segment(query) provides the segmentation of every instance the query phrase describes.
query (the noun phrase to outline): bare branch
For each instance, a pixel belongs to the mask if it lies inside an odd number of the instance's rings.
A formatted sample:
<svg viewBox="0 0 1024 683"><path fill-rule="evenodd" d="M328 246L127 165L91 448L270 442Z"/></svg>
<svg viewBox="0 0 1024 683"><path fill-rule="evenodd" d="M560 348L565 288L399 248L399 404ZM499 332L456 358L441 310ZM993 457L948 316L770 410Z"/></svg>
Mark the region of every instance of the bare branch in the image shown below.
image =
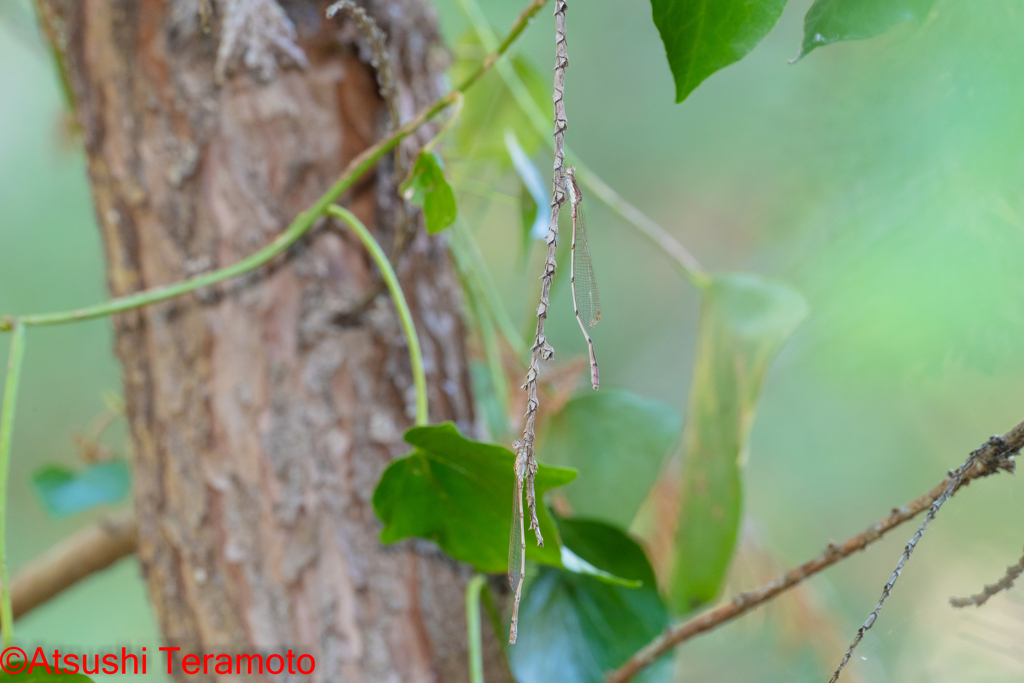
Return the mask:
<svg viewBox="0 0 1024 683"><path fill-rule="evenodd" d="M92 574L108 567L117 561L135 552L137 543L137 528L134 515L128 511L107 517L72 534L20 569L12 580L12 592L13 612L15 618L22 616Z"/></svg>
<svg viewBox="0 0 1024 683"><path fill-rule="evenodd" d="M1003 591L1009 590L1013 586L1015 582L1024 572L1024 556L1018 563L1007 568L1006 574L997 583L985 586L982 593L963 598L950 597L950 603L953 607L960 608L971 606L982 606L993 596Z"/></svg>
<svg viewBox="0 0 1024 683"><path fill-rule="evenodd" d="M874 624L893 587L898 580L904 567L930 523L944 503L950 498L963 482L965 476L981 458L986 457L990 460L1009 457L1019 451L1020 445L1010 448L1002 436L992 436L986 444L972 452L963 465L950 474L949 482L943 492L933 503L918 530L907 544L893 573L884 587L880 598L874 609L860 628L829 682L837 683L843 669L866 633Z"/></svg>
<svg viewBox="0 0 1024 683"><path fill-rule="evenodd" d="M890 515L840 545L830 544L822 554L757 589L737 595L730 601L669 629L631 657L622 667L608 674L605 683L624 683L679 645L696 636L714 629L767 602L813 575L865 548L893 529L932 507L945 493L958 472L951 472L940 484L905 506L893 509ZM971 455L973 464L963 472L960 483L953 493L973 480L1003 471L1013 472L1016 467L1012 457L1024 444L1024 421L1001 437L995 437Z"/></svg>

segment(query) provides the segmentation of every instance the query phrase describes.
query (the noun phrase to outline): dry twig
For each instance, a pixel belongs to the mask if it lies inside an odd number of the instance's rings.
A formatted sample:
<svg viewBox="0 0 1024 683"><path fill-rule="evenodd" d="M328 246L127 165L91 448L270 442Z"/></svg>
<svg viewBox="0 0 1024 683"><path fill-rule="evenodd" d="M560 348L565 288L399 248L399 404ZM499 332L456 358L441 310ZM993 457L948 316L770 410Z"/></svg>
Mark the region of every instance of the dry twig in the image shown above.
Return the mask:
<svg viewBox="0 0 1024 683"><path fill-rule="evenodd" d="M997 583L985 586L982 592L968 597L960 598L950 598L950 603L953 607L962 608L970 606L983 606L990 598L999 593L1010 589L1018 578L1024 573L1024 556L1018 563L1007 568L1006 574Z"/></svg>
<svg viewBox="0 0 1024 683"><path fill-rule="evenodd" d="M368 41L370 53L369 63L375 70L379 91L389 111L391 130L401 124L397 101L397 92L387 44L387 37L375 21L366 11L352 0L341 0L332 4L326 11L326 17L331 20L340 10L350 16L359 32Z"/></svg>
<svg viewBox="0 0 1024 683"><path fill-rule="evenodd" d="M537 325L534 343L531 348L531 361L523 387L527 394L527 407L523 438L515 443L516 451L527 460L526 489L527 502L530 513L530 529L534 530L538 545L544 545L536 514L536 502L534 488L534 479L537 469L534 448L536 419L539 407L537 389L540 361L552 359L554 350L544 336L544 327L549 306L549 293L556 269L555 255L557 246L559 209L565 200L564 187L564 135L567 125L563 96L565 70L568 64L566 44L565 12L567 8L565 0L556 0L554 16L556 25L556 63L554 73L554 176L549 231L546 238L547 248L539 304L537 310Z"/></svg>
<svg viewBox="0 0 1024 683"><path fill-rule="evenodd" d="M941 494L931 505L926 516L918 530L907 544L893 573L883 589L881 596L874 609L860 628L829 682L836 683L853 653L867 631L871 629L906 564L928 526L944 503L951 497L964 481L967 472L973 469L976 463L984 459L990 462L1005 460L1019 451L1022 443L1018 441L1012 448L1004 436L992 436L986 444L972 452L964 464L950 474L948 484Z"/></svg>
<svg viewBox="0 0 1024 683"><path fill-rule="evenodd" d="M554 72L554 172L549 229L546 239L547 248L537 315L537 325L534 343L531 347L531 360L523 387L527 395L524 431L521 439L515 442L517 487L524 486L530 519L529 528L534 531L537 545L543 546L543 539L536 513L535 476L538 468L534 448L536 420L539 408L538 383L540 360L549 361L555 352L544 336L544 327L548 311L550 290L556 270L556 256L559 210L565 200L564 135L567 125L564 103L564 76L568 62L566 44L565 0L555 0L556 48L556 62ZM515 594L510 631L510 643L515 643L520 592L514 585ZM523 583L520 574L519 589Z"/></svg>
<svg viewBox="0 0 1024 683"><path fill-rule="evenodd" d="M958 471L949 474L940 484L905 506L893 509L890 515L840 545L830 544L822 554L757 589L737 595L730 601L669 629L631 657L622 667L607 674L606 683L624 683L679 645L696 636L714 629L767 602L813 575L865 548L893 529L928 509L947 492ZM1024 421L1001 437L995 437L971 455L973 463L963 471L960 482L953 492L973 480L1003 471L1013 472L1016 467L1012 457L1024 444Z"/></svg>

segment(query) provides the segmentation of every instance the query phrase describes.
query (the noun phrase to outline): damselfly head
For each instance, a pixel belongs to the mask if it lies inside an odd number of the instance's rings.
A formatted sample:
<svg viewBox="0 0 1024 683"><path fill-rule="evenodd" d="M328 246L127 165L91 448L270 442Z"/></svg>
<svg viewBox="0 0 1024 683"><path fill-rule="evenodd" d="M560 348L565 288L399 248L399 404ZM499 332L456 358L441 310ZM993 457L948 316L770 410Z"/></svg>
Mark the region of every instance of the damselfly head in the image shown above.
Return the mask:
<svg viewBox="0 0 1024 683"><path fill-rule="evenodd" d="M582 194L575 179L575 168L570 166L565 169L565 187L570 196L571 203L578 204L582 199Z"/></svg>

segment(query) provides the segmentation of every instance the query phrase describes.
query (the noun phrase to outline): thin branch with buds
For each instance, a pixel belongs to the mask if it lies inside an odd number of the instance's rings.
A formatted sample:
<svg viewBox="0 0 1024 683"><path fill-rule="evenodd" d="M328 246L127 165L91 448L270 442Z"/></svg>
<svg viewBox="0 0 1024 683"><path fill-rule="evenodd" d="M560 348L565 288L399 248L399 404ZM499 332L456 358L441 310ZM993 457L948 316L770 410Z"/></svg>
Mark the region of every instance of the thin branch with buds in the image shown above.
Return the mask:
<svg viewBox="0 0 1024 683"><path fill-rule="evenodd" d="M885 602L889 596L903 569L926 530L942 506L962 484L965 476L981 458L996 459L1004 459L1020 450L1020 443L1011 448L1003 436L993 436L986 444L972 452L964 464L950 474L950 480L943 492L931 505L926 516L918 530L907 544L893 573L884 587L880 598L874 609L860 628L829 682L836 683L855 650L868 630L872 628Z"/></svg>
<svg viewBox="0 0 1024 683"><path fill-rule="evenodd" d="M936 501L944 496L960 470L952 472L939 484L907 505L892 510L891 514L857 535L838 545L830 543L822 554L757 589L737 595L730 601L669 629L631 657L622 667L607 674L606 683L624 683L682 643L731 621L767 602L812 576L867 547L893 529L932 507ZM1024 445L1024 421L1006 433L991 440L972 454L968 461L973 463L962 471L959 483L953 488L953 494L973 480L1004 471L1012 473L1015 469L1013 457Z"/></svg>

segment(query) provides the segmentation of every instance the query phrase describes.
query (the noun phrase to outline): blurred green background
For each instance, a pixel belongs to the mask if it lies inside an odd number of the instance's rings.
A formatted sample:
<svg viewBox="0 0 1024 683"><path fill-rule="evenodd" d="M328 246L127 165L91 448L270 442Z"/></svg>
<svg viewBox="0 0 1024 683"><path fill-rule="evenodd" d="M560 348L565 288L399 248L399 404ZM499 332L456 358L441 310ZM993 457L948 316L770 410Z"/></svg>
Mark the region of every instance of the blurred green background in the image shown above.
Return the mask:
<svg viewBox="0 0 1024 683"><path fill-rule="evenodd" d="M824 47L793 66L810 0L793 0L770 36L745 60L711 77L680 106L647 0L589 0L570 7L566 99L570 144L605 181L673 233L711 270L748 270L790 282L807 296L812 311L776 363L767 381L752 436L745 511L758 544L784 566L803 562L831 540L841 541L933 486L974 447L1024 418L1024 268L1024 40L1024 6L1010 0L939 1L925 25L903 24L879 38ZM7 1L0 14L0 313L43 312L92 303L105 298L102 255L80 149L61 141L61 95L49 57L39 44L26 3ZM857 652L853 675L872 682L1020 681L1024 675L1024 596L1019 591L996 597L981 611L954 611L945 602L950 595L974 593L1020 557L1024 496L1013 477L998 477L970 487L943 511L912 560L886 609ZM677 653L677 681L822 681L872 606L912 531L910 526L813 580L803 604L792 599L688 644ZM604 304L596 338L604 384L659 398L685 412L693 353L698 298L665 258L596 203L588 204L591 249ZM51 520L29 490L29 474L44 462L76 463L73 439L103 407L102 393L121 384L108 320L31 330L15 433L10 498L10 547L12 570L104 511ZM134 558L84 582L19 622L19 645L57 644L82 648L157 644L157 634ZM508 306L518 321L532 315L539 248L525 271L518 265L518 211L460 193L460 209L476 233ZM585 353L566 286L554 298L548 336L562 358ZM547 74L552 52L551 7L547 7L516 46ZM469 27L454 0L438 0L438 13L450 45ZM482 3L499 32L511 24L523 3L497 0ZM765 578L747 552L737 561L731 586L742 590ZM828 627L790 618L810 599ZM107 439L119 453L126 448L123 425ZM546 178L551 159L538 154L536 163Z"/></svg>

